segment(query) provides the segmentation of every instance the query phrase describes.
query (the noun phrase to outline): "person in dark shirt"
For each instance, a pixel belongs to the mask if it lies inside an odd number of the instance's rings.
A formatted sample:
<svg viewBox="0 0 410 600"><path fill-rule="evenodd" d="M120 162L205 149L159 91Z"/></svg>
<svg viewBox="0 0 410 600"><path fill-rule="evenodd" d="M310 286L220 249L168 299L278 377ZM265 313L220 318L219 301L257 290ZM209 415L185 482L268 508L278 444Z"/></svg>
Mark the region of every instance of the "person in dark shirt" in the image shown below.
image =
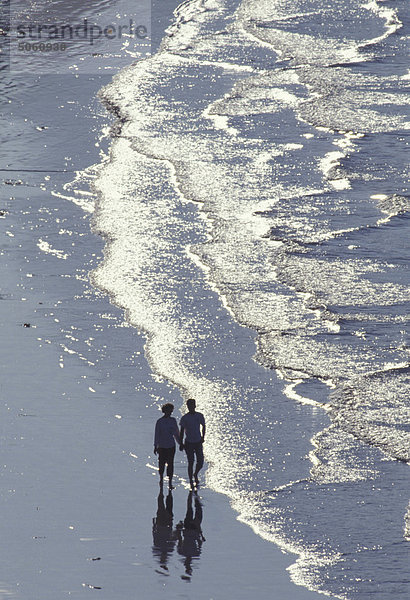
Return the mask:
<svg viewBox="0 0 410 600"><path fill-rule="evenodd" d="M196 410L196 401L190 398L187 402L188 412L180 419L180 448L182 451L185 447L188 463L188 474L191 486L193 488L193 477L195 480L195 485L199 484L198 474L202 467L204 462L203 448L203 444L205 437L206 428L204 415ZM196 456L196 463L194 472L194 462ZM185 434L185 443L184 441Z"/></svg>
<svg viewBox="0 0 410 600"><path fill-rule="evenodd" d="M179 431L176 419L171 416L174 409L173 405L169 403L162 406L162 411L165 415L157 420L155 428L154 445L154 454L158 454L158 461L160 481L160 485L163 486L163 475L167 463L167 475L169 479L169 488L173 489L172 481L174 470L175 440L180 443Z"/></svg>

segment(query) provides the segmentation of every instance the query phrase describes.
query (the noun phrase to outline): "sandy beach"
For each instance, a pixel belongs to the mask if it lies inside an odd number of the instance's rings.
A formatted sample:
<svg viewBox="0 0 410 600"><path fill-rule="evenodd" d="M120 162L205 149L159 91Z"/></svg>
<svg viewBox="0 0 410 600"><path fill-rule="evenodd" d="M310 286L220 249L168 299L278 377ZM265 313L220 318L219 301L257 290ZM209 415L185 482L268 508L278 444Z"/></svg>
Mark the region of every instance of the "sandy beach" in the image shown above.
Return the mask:
<svg viewBox="0 0 410 600"><path fill-rule="evenodd" d="M283 555L274 545L259 538L249 527L238 522L226 498L204 487L199 493L203 509L202 527L205 538L199 556L192 558L192 576L186 573L185 557L174 544L164 563L153 546L152 521L157 513L159 487L152 447L153 427L163 400L173 401L178 409L183 403L176 389L154 378L144 358L144 336L125 324L122 312L111 305L106 297L90 287L86 275L101 256L102 240L90 233L89 222L81 208L38 188L45 174L14 173L13 181L22 180L21 185L10 185L3 174L3 206L8 212L1 221L3 237L0 261L2 283L1 310L1 412L1 538L1 598L48 599L88 596L92 591L100 598L189 598L202 599L251 598L306 599L318 596L291 583L286 569L292 562L292 555ZM188 497L185 457L179 452L176 461L176 488L173 493L174 528L185 515ZM59 229L67 230L75 222L75 234L59 233ZM38 248L40 238L49 245Z"/></svg>
<svg viewBox="0 0 410 600"><path fill-rule="evenodd" d="M144 356L145 337L125 322L122 311L110 305L109 298L89 285L89 274L102 258L103 240L90 232L94 200L85 184L81 195L69 190L76 173L99 161L101 147L108 148L109 138L101 140L101 132L112 119L95 99L98 90L110 77L26 76L8 76L9 85L4 114L8 129L0 171L2 198L0 203L2 240L0 256L1 286L1 451L0 500L1 506L0 597L25 600L88 597L127 599L187 598L206 599L290 598L304 600L318 596L291 583L286 568L295 559L256 535L249 527L239 522L227 498L204 487L198 492L203 512L202 528L205 539L198 555L190 558L175 541L164 558L153 540L152 525L160 503L156 459L152 453L154 425L163 401L174 401L178 418L183 401L178 390L152 373ZM185 516L189 494L186 483L186 458L181 452L176 459L176 488L173 493L173 529ZM169 19L171 2L154 27L155 46Z"/></svg>
<svg viewBox="0 0 410 600"><path fill-rule="evenodd" d="M404 154L406 124L407 8L396 3L312 3L306 13L298 2L283 4L246 0L188 0L168 0L68 1L26 3L13 0L11 31L17 37L19 13L43 26L99 32L98 41L83 37L51 51L30 39L8 56L7 35L0 35L1 141L0 166L0 452L0 600L52 600L93 597L109 600L314 600L323 595L342 600L407 600L409 595L408 394L408 195ZM161 492L153 446L154 428L164 403L173 402L178 421L190 396L206 417L205 463L197 495L189 491L186 455L176 450L174 490ZM192 510L203 534L193 535L182 526ZM1 14L0 33L8 33L6 9Z"/></svg>

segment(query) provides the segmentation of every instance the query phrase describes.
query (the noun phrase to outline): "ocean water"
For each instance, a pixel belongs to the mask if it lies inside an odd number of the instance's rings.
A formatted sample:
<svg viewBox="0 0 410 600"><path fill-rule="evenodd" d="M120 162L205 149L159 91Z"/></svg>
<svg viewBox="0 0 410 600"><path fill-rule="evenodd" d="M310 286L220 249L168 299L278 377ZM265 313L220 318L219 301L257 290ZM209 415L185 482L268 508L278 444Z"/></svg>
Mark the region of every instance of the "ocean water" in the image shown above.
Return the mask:
<svg viewBox="0 0 410 600"><path fill-rule="evenodd" d="M120 116L109 155L95 168L98 205L92 227L106 238L105 259L92 274L93 284L109 293L131 323L147 333L146 354L155 373L179 387L183 398L195 396L210 425L206 449L208 486L229 496L234 510L256 533L296 555L288 573L294 582L337 598L388 600L409 598L409 504L410 416L409 381L408 159L409 99L408 38L409 6L404 1L338 1L191 0L180 4L157 53L121 71L100 93L101 100Z"/></svg>
<svg viewBox="0 0 410 600"><path fill-rule="evenodd" d="M101 151L101 160L52 193L77 201L87 215L94 213L92 229L106 239L104 259L90 275L94 285L110 294L113 302L124 308L127 321L147 334L146 353L154 374L180 388L182 401L194 395L208 422L206 486L227 495L240 518L258 534L295 556L288 573L294 582L335 598L388 600L409 598L410 489L408 463L410 459L408 209L408 37L409 7L403 0L314 2L245 0L192 0L180 4L161 44L151 57L143 59L144 49L123 44L86 55L87 86L71 72L72 78L36 79L13 75L6 87L7 97L32 107L31 135L47 135L48 118L58 126L60 102L83 89L84 96L106 82L126 63L136 59L100 91L100 99L117 117L109 153ZM79 170L75 144L86 145L79 128L69 146L50 148L57 168ZM17 118L18 137L11 142L9 168L15 155L32 167L33 150L27 142L27 123ZM113 3L95 2L95 14L105 19L128 17L132 12L127 2ZM51 80L56 87L55 116L46 100ZM72 1L67 15L83 19L83 7ZM71 57L81 67L84 47Z"/></svg>

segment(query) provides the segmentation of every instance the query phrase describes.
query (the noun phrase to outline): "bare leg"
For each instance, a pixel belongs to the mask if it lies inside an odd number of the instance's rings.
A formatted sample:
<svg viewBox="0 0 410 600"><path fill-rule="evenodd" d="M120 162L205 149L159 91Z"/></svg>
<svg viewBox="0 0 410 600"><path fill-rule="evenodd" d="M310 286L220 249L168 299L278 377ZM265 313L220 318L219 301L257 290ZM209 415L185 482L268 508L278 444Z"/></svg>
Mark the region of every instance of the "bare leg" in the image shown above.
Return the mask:
<svg viewBox="0 0 410 600"><path fill-rule="evenodd" d="M195 479L195 483L198 485L199 483L198 474L200 470L201 470L203 466L204 460L202 445L196 450L196 466L194 475Z"/></svg>
<svg viewBox="0 0 410 600"><path fill-rule="evenodd" d="M189 462L188 465L188 472L189 480L192 487L193 481L193 462Z"/></svg>
<svg viewBox="0 0 410 600"><path fill-rule="evenodd" d="M163 483L163 476L165 468L165 462L164 457L161 452L161 449L159 449L158 460L158 469L160 480L160 485L164 484Z"/></svg>
<svg viewBox="0 0 410 600"><path fill-rule="evenodd" d="M169 489L174 489L172 483L173 476L174 472L174 462L175 448L174 450L170 452L170 456L168 457L167 474L167 475L169 479Z"/></svg>

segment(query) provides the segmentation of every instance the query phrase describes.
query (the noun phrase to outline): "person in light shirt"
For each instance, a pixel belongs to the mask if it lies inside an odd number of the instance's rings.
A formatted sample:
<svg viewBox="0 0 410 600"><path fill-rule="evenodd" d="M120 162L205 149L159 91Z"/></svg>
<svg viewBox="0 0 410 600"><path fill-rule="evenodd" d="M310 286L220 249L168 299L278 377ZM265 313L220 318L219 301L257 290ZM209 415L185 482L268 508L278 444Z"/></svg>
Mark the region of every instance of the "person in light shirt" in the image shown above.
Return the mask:
<svg viewBox="0 0 410 600"><path fill-rule="evenodd" d="M203 448L203 444L205 437L205 419L202 413L196 411L196 401L190 398L187 402L188 412L180 419L180 448L182 451L185 447L188 463L188 474L191 486L193 488L193 478L195 481L195 485L199 485L198 474L202 467L204 462ZM194 467L195 456L196 461L195 472Z"/></svg>
<svg viewBox="0 0 410 600"><path fill-rule="evenodd" d="M180 444L179 430L176 419L171 416L174 409L173 404L167 403L161 409L164 414L164 416L157 420L155 428L154 445L154 453L158 455L158 467L160 479L160 485L163 486L163 476L166 464L167 466L167 475L169 479L169 488L173 489L172 481L174 470L175 440Z"/></svg>

